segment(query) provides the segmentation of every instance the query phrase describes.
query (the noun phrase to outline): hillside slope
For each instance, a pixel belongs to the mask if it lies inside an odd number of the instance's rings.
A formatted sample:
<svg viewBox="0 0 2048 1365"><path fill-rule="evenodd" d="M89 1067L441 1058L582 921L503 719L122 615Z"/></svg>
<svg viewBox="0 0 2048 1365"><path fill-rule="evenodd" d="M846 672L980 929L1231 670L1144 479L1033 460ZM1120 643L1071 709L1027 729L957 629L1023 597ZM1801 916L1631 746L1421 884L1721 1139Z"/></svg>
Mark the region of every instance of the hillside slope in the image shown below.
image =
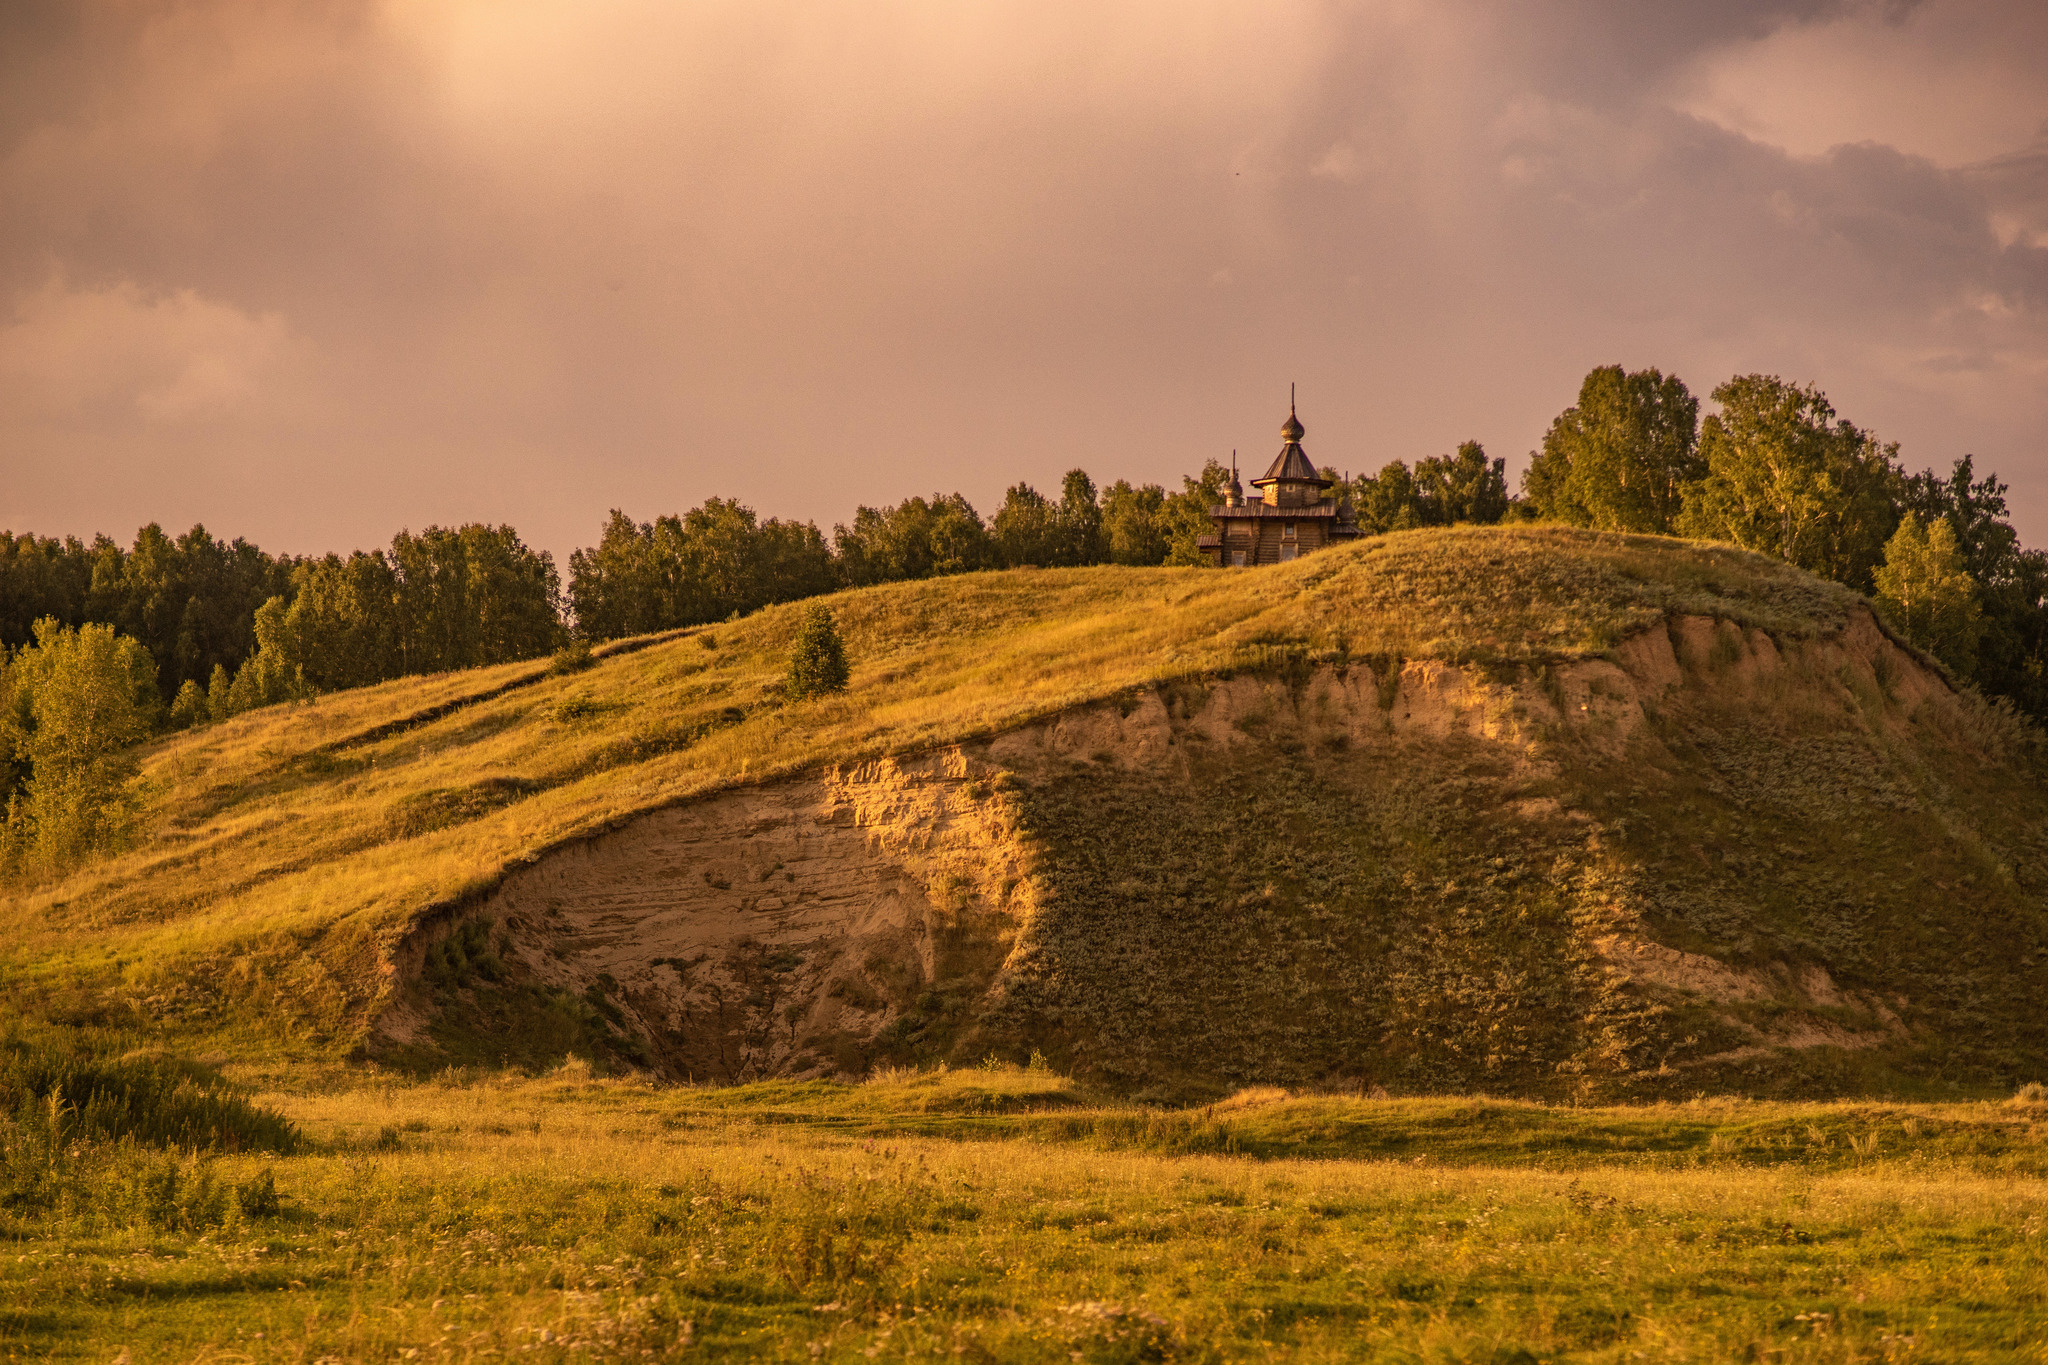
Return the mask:
<svg viewBox="0 0 2048 1365"><path fill-rule="evenodd" d="M255 714L156 746L148 838L132 852L6 902L10 1000L44 1014L134 1022L242 1057L368 1055L417 1066L605 1051L679 1077L722 1080L1033 1050L1126 1091L1176 1098L1252 1080L1572 1094L2002 1082L2048 1072L2048 1035L2031 998L2048 963L2048 788L2018 732L1888 639L1852 592L1726 547L1546 529L1476 528L1387 536L1274 569L1017 571L866 589L832 598L856 666L846 697L786 706L774 690L800 608L623 647L588 672L559 679L532 665L415 680Z"/></svg>

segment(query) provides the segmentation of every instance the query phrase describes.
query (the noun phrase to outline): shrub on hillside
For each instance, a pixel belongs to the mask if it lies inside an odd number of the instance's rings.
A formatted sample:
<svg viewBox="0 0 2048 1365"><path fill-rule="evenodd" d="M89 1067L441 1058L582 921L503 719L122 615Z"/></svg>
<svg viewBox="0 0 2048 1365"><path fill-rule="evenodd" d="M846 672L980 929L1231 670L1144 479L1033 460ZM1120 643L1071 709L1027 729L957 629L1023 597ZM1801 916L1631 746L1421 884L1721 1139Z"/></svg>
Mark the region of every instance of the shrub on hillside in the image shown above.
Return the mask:
<svg viewBox="0 0 2048 1365"><path fill-rule="evenodd" d="M789 665L787 692L793 700L846 690L850 676L850 667L832 613L822 605L813 605L806 612Z"/></svg>

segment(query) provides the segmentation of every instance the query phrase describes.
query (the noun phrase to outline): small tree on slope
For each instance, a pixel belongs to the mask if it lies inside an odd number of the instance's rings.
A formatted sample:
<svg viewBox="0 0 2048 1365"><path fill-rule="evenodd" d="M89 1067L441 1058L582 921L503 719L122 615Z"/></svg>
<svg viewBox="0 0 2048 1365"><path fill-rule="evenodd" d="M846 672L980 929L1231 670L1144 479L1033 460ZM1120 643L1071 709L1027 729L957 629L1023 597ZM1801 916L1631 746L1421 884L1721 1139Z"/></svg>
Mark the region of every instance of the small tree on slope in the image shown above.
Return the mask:
<svg viewBox="0 0 2048 1365"><path fill-rule="evenodd" d="M1883 613L1915 644L1934 654L1957 675L1968 679L1974 671L1978 644L1984 630L1976 583L1967 572L1950 522L1936 516L1925 524L1909 512L1885 548L1885 563L1875 570L1876 600Z"/></svg>
<svg viewBox="0 0 2048 1365"><path fill-rule="evenodd" d="M793 700L846 690L850 673L844 646L831 613L824 605L813 605L806 611L790 661L786 691Z"/></svg>

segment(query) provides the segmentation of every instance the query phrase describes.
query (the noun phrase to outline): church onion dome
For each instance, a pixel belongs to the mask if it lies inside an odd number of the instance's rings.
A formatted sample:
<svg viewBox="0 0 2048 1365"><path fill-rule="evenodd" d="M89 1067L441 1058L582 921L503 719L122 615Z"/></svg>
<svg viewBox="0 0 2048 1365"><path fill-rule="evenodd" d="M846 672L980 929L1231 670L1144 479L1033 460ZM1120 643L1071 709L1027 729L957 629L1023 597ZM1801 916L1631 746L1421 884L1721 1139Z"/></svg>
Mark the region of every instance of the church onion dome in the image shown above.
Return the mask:
<svg viewBox="0 0 2048 1365"><path fill-rule="evenodd" d="M1282 450L1262 477L1251 482L1255 488L1274 483L1289 482L1311 483L1324 488L1330 487L1332 481L1323 477L1304 453L1300 441L1305 432L1290 400L1290 413L1281 429L1285 444Z"/></svg>

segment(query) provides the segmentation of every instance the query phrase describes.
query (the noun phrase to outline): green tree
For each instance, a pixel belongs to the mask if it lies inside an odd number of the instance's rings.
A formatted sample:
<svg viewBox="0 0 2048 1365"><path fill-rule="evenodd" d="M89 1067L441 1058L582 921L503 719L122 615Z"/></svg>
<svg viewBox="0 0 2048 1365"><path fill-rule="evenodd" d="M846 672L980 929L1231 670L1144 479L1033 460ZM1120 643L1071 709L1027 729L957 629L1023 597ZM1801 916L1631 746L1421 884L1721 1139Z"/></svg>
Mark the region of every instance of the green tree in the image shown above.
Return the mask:
<svg viewBox="0 0 2048 1365"><path fill-rule="evenodd" d="M1414 473L1414 495L1423 525L1450 525L1459 523L1496 524L1506 515L1509 506L1504 459L1488 459L1480 442L1468 440L1460 444L1454 456L1429 457L1417 463Z"/></svg>
<svg viewBox="0 0 2048 1365"><path fill-rule="evenodd" d="M713 498L689 512L640 523L614 508L598 546L572 553L568 599L580 637L601 640L726 619L774 603L816 595L835 587L835 566L829 549L814 524L778 521L757 522L754 512L735 501Z"/></svg>
<svg viewBox="0 0 2048 1365"><path fill-rule="evenodd" d="M271 557L244 540L218 541L200 524L174 539L153 523L138 530L133 547L125 553L109 539L96 544L84 619L110 624L148 649L157 663L160 696L173 698L184 681L207 678L216 664L234 670L254 650L253 619L255 609L271 596L290 593L291 560Z"/></svg>
<svg viewBox="0 0 2048 1365"><path fill-rule="evenodd" d="M1722 410L1703 422L1699 450L1707 473L1687 487L1677 529L1684 535L1725 541L1770 554L1863 591L1872 589L1872 574L1897 523L1902 481L1896 465L1896 445L1886 446L1837 415L1820 389L1790 385L1775 376L1751 375L1735 377L1712 391Z"/></svg>
<svg viewBox="0 0 2048 1365"><path fill-rule="evenodd" d="M1932 653L1960 677L1969 677L1975 669L1978 642L1984 630L1976 583L1967 571L1952 526L1940 517L1925 523L1909 512L1886 545L1884 563L1874 571L1877 604L1891 623L1916 645Z"/></svg>
<svg viewBox="0 0 2048 1365"><path fill-rule="evenodd" d="M1064 568L1102 563L1107 558L1102 529L1102 513L1093 481L1085 471L1077 468L1067 472L1063 479L1061 500L1055 510L1058 539L1055 562Z"/></svg>
<svg viewBox="0 0 2048 1365"><path fill-rule="evenodd" d="M307 686L318 692L368 685L401 675L405 671L397 577L383 552L375 551L303 561L294 569L292 595L282 632L290 658Z"/></svg>
<svg viewBox="0 0 2048 1365"><path fill-rule="evenodd" d="M1523 494L1537 517L1599 529L1669 535L1682 508L1685 487L1707 473L1698 451L1698 401L1678 378L1650 369L1628 373L1618 365L1595 368L1584 377L1577 403L1556 417L1523 478Z"/></svg>
<svg viewBox="0 0 2048 1365"><path fill-rule="evenodd" d="M1466 522L1493 524L1502 520L1509 508L1504 459L1488 459L1480 442L1466 441L1453 456L1427 457L1412 468L1398 460L1390 462L1375 475L1361 476L1346 486L1333 486L1332 493L1349 495L1356 521L1364 533L1377 534L1426 526L1443 526Z"/></svg>
<svg viewBox="0 0 2048 1365"><path fill-rule="evenodd" d="M786 687L787 694L795 700L846 690L850 676L850 669L844 646L830 610L821 603L812 605L805 612L789 664Z"/></svg>
<svg viewBox="0 0 2048 1365"><path fill-rule="evenodd" d="M1353 481L1351 492L1355 517L1360 529L1370 535L1410 529L1425 524L1412 473L1404 462L1396 460L1388 463L1375 475L1362 475Z"/></svg>
<svg viewBox="0 0 2048 1365"><path fill-rule="evenodd" d="M1007 567L1029 565L1048 567L1058 563L1062 554L1062 535L1055 508L1028 483L1018 482L1007 491L1004 503L993 519L992 534L1001 562Z"/></svg>
<svg viewBox="0 0 2048 1365"><path fill-rule="evenodd" d="M1151 484L1135 487L1121 478L1104 491L1101 501L1101 526L1102 548L1108 561L1117 564L1138 566L1163 564L1169 551L1169 528L1165 517L1166 495L1162 486Z"/></svg>
<svg viewBox="0 0 2048 1365"><path fill-rule="evenodd" d="M934 494L930 500L912 496L896 506L884 508L858 507L853 524L834 527L837 580L849 586L928 578L996 567L1000 561L993 539L972 505L959 494Z"/></svg>
<svg viewBox="0 0 2048 1365"><path fill-rule="evenodd" d="M1214 532L1211 509L1224 501L1230 477L1230 469L1212 457L1198 474L1183 477L1182 491L1165 495L1156 518L1166 545L1165 564L1187 567L1214 567L1214 561L1199 546L1199 538Z"/></svg>
<svg viewBox="0 0 2048 1365"><path fill-rule="evenodd" d="M227 714L237 714L278 703L309 698L314 692L306 677L298 646L300 638L289 629L289 612L282 597L272 597L256 612L254 627L259 647L234 675L227 697ZM226 718L215 713L214 719Z"/></svg>
<svg viewBox="0 0 2048 1365"><path fill-rule="evenodd" d="M6 851L13 866L56 871L95 851L117 846L126 836L137 801L131 785L138 767L131 748L154 731L161 711L155 664L142 644L98 623L68 629L52 617L36 623L34 644L14 654L7 667L6 706L0 709L5 741L12 754L11 778L20 784L7 799Z"/></svg>
<svg viewBox="0 0 2048 1365"><path fill-rule="evenodd" d="M216 721L223 720L234 714L231 694L233 678L224 665L217 664L210 678L207 693L209 719Z"/></svg>
<svg viewBox="0 0 2048 1365"><path fill-rule="evenodd" d="M33 641L35 622L49 616L69 626L84 623L96 549L75 538L58 538L0 532L0 648L21 648Z"/></svg>
<svg viewBox="0 0 2048 1365"><path fill-rule="evenodd" d="M506 662L551 654L564 638L559 612L559 580L551 555L524 547L513 527L470 524L457 529L430 526L417 535L402 530L393 540L389 559L396 579L396 600L404 673L424 673Z"/></svg>
<svg viewBox="0 0 2048 1365"><path fill-rule="evenodd" d="M206 691L195 681L186 680L182 685L170 709L169 722L173 729L183 730L205 723L211 719L209 703Z"/></svg>
<svg viewBox="0 0 2048 1365"><path fill-rule="evenodd" d="M622 510L612 509L597 546L572 552L568 598L578 634L589 640L608 640L660 630L671 613L673 595L658 567L653 525L636 523Z"/></svg>
<svg viewBox="0 0 2048 1365"><path fill-rule="evenodd" d="M1964 564L1979 589L1984 631L1977 648L1974 682L1989 694L2006 697L2025 713L2048 722L2048 554L2023 548L2008 519L2007 486L1994 475L1975 477L1972 456L1958 458L1947 477L1926 470L1905 479L1904 505L1910 515L1945 520L1953 531Z"/></svg>

